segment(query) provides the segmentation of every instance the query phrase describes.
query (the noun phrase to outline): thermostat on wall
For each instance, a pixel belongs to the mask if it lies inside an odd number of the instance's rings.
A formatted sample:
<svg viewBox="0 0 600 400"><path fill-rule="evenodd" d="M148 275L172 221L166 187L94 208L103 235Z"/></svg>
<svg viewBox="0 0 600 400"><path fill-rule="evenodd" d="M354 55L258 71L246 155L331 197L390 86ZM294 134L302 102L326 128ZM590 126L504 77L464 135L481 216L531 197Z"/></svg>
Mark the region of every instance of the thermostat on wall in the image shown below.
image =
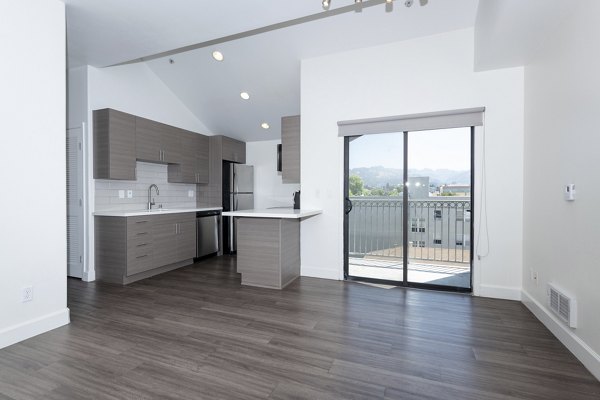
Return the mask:
<svg viewBox="0 0 600 400"><path fill-rule="evenodd" d="M575 184L567 184L565 188L565 200L570 201L574 201L576 192L575 189Z"/></svg>

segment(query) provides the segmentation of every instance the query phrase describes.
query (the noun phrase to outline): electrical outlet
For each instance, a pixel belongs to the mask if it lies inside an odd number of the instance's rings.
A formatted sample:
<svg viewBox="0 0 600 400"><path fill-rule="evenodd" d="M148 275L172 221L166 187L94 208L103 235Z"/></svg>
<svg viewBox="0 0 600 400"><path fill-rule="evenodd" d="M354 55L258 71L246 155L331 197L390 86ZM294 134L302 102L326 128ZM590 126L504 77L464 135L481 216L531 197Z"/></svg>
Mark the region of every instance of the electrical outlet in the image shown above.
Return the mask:
<svg viewBox="0 0 600 400"><path fill-rule="evenodd" d="M22 290L22 298L21 300L23 303L28 302L33 300L33 287L31 286L27 287L24 287Z"/></svg>
<svg viewBox="0 0 600 400"><path fill-rule="evenodd" d="M133 192L132 190L128 190L127 193L127 198L131 199L132 197L133 199Z"/></svg>
<svg viewBox="0 0 600 400"><path fill-rule="evenodd" d="M194 192L193 190L189 190L188 193L188 197L193 198L194 196Z"/></svg>
<svg viewBox="0 0 600 400"><path fill-rule="evenodd" d="M119 190L118 192L118 196L120 199L124 199L125 197L125 191L123 190Z"/></svg>

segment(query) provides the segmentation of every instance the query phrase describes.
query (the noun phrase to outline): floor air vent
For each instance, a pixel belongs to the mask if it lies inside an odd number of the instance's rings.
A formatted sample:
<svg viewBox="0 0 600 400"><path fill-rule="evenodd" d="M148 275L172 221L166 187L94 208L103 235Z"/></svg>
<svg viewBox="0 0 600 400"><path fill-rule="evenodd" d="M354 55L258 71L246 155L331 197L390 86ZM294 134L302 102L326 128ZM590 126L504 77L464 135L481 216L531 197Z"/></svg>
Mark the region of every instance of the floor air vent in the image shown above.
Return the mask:
<svg viewBox="0 0 600 400"><path fill-rule="evenodd" d="M548 284L549 307L555 314L571 328L576 328L577 322L576 301L573 297L569 296L552 284Z"/></svg>

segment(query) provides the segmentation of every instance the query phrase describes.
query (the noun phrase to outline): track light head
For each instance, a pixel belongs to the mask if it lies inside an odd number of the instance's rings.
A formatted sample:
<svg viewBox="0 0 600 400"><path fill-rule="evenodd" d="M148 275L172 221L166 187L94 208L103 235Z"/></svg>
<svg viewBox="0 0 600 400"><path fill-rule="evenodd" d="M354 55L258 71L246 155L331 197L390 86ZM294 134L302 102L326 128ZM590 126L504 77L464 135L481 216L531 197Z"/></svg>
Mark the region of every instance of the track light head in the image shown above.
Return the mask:
<svg viewBox="0 0 600 400"><path fill-rule="evenodd" d="M330 7L330 0L322 0L322 6L324 10L328 10Z"/></svg>
<svg viewBox="0 0 600 400"><path fill-rule="evenodd" d="M405 2L405 6L407 7L411 7L413 4L413 0L406 0Z"/></svg>

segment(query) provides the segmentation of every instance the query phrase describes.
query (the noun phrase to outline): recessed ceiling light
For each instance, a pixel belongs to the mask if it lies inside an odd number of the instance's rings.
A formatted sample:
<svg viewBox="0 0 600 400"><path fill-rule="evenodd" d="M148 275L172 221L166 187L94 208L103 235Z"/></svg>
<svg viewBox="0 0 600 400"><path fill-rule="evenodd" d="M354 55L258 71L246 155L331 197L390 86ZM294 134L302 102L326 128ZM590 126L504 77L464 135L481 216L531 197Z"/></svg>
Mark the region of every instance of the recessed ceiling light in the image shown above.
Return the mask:
<svg viewBox="0 0 600 400"><path fill-rule="evenodd" d="M247 92L241 92L240 95L241 98L245 100L247 100L251 97L250 96Z"/></svg>
<svg viewBox="0 0 600 400"><path fill-rule="evenodd" d="M265 129L269 129L270 127L270 126L267 122L263 122L261 125L262 128Z"/></svg>
<svg viewBox="0 0 600 400"><path fill-rule="evenodd" d="M224 57L222 53L219 51L213 51L212 56L216 61L223 61Z"/></svg>

